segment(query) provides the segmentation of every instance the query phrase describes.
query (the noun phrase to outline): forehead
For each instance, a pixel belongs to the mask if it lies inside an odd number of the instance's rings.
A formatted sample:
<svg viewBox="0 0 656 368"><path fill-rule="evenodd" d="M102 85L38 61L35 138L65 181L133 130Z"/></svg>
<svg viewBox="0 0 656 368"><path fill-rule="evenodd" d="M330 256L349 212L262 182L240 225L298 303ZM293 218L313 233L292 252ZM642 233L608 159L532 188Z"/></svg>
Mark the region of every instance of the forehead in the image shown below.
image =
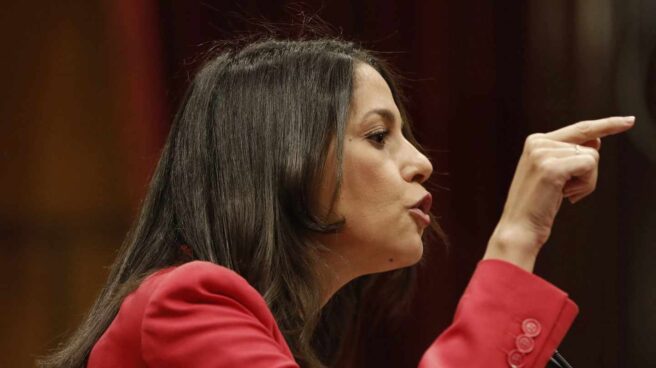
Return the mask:
<svg viewBox="0 0 656 368"><path fill-rule="evenodd" d="M355 118L361 117L369 111L373 109L384 109L391 110L397 116L399 115L390 87L377 70L365 63L360 63L356 66L354 80L354 85L352 101L352 116Z"/></svg>

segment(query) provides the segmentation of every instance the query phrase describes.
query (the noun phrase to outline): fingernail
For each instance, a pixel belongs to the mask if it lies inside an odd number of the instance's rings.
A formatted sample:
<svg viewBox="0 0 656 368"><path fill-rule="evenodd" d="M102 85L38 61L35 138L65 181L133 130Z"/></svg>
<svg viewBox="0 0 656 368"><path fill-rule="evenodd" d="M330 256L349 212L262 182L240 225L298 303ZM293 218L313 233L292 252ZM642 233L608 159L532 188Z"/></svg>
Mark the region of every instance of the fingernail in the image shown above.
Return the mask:
<svg viewBox="0 0 656 368"><path fill-rule="evenodd" d="M570 199L574 197L578 194L579 194L577 190L571 190L566 192L564 192L563 195L565 197L571 198Z"/></svg>
<svg viewBox="0 0 656 368"><path fill-rule="evenodd" d="M627 119L625 120L628 126L629 125L630 125L634 123L635 121L635 116L627 116L623 118Z"/></svg>
<svg viewBox="0 0 656 368"><path fill-rule="evenodd" d="M575 195L583 193L588 188L586 187L588 186L579 184L578 186L571 187L564 191L563 195L567 197L575 196Z"/></svg>

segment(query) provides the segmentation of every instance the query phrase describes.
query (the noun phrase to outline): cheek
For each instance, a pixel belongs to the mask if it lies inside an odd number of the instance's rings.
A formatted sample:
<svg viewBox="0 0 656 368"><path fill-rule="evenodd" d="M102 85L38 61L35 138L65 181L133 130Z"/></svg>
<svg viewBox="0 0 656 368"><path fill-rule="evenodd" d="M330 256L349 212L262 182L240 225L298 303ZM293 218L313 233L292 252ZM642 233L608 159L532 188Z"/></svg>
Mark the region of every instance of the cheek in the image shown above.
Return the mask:
<svg viewBox="0 0 656 368"><path fill-rule="evenodd" d="M347 222L352 221L369 223L371 227L376 225L376 221L380 221L379 226L387 225L388 217L394 217L398 219L398 212L401 207L401 194L400 176L396 167L391 160L371 159L357 159L345 160L341 196L341 212L347 218Z"/></svg>
<svg viewBox="0 0 656 368"><path fill-rule="evenodd" d="M357 244L357 247L348 247L347 251L350 257L357 258L367 272L380 272L413 264L422 256L423 244L415 222L408 213L404 202L404 183L401 176L392 160L377 160L349 162L345 160L344 167L343 185L338 208L346 221L344 239L344 244Z"/></svg>

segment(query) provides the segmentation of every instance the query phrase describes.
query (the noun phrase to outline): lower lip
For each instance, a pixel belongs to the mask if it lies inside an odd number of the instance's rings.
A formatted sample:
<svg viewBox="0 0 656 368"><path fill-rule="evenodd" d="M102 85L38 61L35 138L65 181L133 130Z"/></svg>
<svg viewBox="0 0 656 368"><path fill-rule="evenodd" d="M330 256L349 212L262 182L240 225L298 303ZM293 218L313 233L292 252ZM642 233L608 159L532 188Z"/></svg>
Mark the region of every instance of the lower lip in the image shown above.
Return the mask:
<svg viewBox="0 0 656 368"><path fill-rule="evenodd" d="M413 208L409 210L409 211L414 218L419 221L421 225L425 226L429 225L431 221L429 215L425 213L421 210L417 208Z"/></svg>

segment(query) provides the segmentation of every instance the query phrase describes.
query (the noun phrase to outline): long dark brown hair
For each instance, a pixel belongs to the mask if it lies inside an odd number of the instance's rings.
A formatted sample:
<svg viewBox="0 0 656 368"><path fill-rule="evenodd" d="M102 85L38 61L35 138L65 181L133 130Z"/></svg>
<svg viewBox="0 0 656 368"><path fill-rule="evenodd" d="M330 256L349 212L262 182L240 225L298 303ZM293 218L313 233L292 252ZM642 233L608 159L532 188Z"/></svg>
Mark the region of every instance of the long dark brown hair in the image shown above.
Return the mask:
<svg viewBox="0 0 656 368"><path fill-rule="evenodd" d="M139 215L112 267L108 280L84 321L66 343L38 364L42 367L84 367L93 346L114 319L125 296L136 288L144 277L159 269L193 260L209 261L236 271L263 295L298 362L306 367L319 367L347 361L353 355L345 347L354 347L358 334L358 315L367 299L384 314L387 310L381 300L398 304L413 281L414 269L410 268L359 278L345 287L322 309L317 280L313 265L321 246L308 240L310 234L340 231L345 220L328 224L312 212L313 193L321 177L330 142L335 140L337 169L334 174L340 183L343 140L352 94L355 69L359 62L369 64L379 72L388 83L405 122L403 134L415 144L395 77L381 59L349 42L335 39L293 40L265 39L238 47L224 47L206 62L193 80L176 115ZM336 319L348 320L351 329L332 330ZM182 245L188 246L186 254L180 251ZM433 229L441 234L436 222Z"/></svg>

